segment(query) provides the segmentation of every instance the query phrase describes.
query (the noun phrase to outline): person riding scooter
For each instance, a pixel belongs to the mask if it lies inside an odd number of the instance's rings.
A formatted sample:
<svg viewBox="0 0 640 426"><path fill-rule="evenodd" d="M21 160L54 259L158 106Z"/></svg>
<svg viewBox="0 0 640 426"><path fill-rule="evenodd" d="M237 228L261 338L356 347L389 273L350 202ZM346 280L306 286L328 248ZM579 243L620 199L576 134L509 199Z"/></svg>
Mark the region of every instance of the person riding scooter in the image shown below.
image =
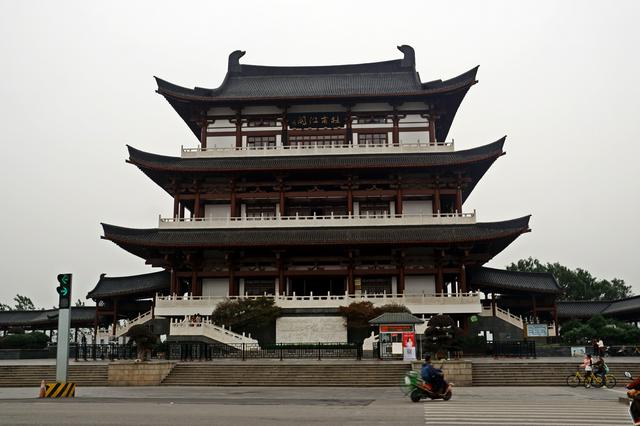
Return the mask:
<svg viewBox="0 0 640 426"><path fill-rule="evenodd" d="M629 372L625 372L625 376L633 381L626 385L627 393L628 398L631 400L629 409L629 413L632 419L634 426L640 425L640 377L633 379Z"/></svg>
<svg viewBox="0 0 640 426"><path fill-rule="evenodd" d="M442 393L446 390L448 385L444 378L444 374L442 370L435 367L431 364L431 358L430 354L425 354L424 358L424 362L421 369L421 376L425 383L430 384L434 392L438 393Z"/></svg>

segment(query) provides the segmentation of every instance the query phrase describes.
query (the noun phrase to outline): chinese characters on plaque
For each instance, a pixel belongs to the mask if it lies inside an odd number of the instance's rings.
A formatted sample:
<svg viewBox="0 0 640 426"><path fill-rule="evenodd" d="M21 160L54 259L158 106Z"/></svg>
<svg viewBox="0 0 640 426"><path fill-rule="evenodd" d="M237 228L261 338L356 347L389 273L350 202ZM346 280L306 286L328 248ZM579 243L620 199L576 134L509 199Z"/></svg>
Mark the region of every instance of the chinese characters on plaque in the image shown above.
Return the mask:
<svg viewBox="0 0 640 426"><path fill-rule="evenodd" d="M344 127L346 118L344 113L326 112L322 113L291 113L287 115L289 128L293 129L310 128L335 128Z"/></svg>

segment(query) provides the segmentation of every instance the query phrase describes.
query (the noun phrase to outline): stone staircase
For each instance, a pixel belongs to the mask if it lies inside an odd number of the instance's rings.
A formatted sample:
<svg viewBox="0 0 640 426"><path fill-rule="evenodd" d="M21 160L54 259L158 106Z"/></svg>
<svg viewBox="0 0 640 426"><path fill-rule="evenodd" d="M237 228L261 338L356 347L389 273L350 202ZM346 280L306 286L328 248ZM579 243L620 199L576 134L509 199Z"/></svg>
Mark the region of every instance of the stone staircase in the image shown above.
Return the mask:
<svg viewBox="0 0 640 426"><path fill-rule="evenodd" d="M55 382L55 365L2 365L0 368L0 387L33 387L38 388L43 379L47 382ZM108 378L108 367L106 363L104 364L80 364L70 365L68 371L69 381L77 383L78 386L107 386Z"/></svg>
<svg viewBox="0 0 640 426"><path fill-rule="evenodd" d="M472 364L472 380L473 386L566 386L566 376L574 374L581 360L576 358L575 362L484 362ZM629 371L636 375L640 374L640 362L626 362L622 363L608 362L610 372L614 374L617 380L618 386L623 386L627 381L623 373Z"/></svg>
<svg viewBox="0 0 640 426"><path fill-rule="evenodd" d="M163 385L182 386L348 386L364 387L385 386L399 386L404 375L410 368L409 363L393 363L387 362L373 363L358 361L351 363L332 363L325 361L295 364L249 363L178 363L162 383Z"/></svg>
<svg viewBox="0 0 640 426"><path fill-rule="evenodd" d="M170 324L170 337L204 337L217 342L225 344L240 344L244 343L258 345L258 341L249 335L235 333L223 326L219 326L208 320L194 321L188 319L180 320L173 319Z"/></svg>
<svg viewBox="0 0 640 426"><path fill-rule="evenodd" d="M116 326L115 337L120 337L124 335L135 325L140 325L145 323L153 319L153 312L154 311L150 310L141 314L137 317L131 320L127 321L123 324L119 324Z"/></svg>

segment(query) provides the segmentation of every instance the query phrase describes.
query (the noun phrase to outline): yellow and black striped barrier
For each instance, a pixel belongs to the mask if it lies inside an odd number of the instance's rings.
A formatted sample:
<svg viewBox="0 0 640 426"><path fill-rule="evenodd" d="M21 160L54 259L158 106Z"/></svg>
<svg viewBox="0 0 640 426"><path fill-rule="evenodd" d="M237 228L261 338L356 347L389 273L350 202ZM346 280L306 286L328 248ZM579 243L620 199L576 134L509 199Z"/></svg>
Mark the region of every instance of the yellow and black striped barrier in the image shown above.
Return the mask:
<svg viewBox="0 0 640 426"><path fill-rule="evenodd" d="M72 382L58 382L54 383L47 383L44 395L45 398L60 398L75 397L76 383Z"/></svg>

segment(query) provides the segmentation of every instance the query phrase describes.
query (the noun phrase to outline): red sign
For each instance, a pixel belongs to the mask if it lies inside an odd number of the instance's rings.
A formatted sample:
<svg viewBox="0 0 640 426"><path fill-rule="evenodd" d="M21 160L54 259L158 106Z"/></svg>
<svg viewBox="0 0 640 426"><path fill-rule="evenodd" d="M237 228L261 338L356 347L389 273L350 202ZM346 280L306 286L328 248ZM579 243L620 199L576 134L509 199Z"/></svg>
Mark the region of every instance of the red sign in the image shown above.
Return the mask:
<svg viewBox="0 0 640 426"><path fill-rule="evenodd" d="M407 333L408 332L413 332L413 326L409 325L381 325L380 328L380 332L384 333L399 332Z"/></svg>

